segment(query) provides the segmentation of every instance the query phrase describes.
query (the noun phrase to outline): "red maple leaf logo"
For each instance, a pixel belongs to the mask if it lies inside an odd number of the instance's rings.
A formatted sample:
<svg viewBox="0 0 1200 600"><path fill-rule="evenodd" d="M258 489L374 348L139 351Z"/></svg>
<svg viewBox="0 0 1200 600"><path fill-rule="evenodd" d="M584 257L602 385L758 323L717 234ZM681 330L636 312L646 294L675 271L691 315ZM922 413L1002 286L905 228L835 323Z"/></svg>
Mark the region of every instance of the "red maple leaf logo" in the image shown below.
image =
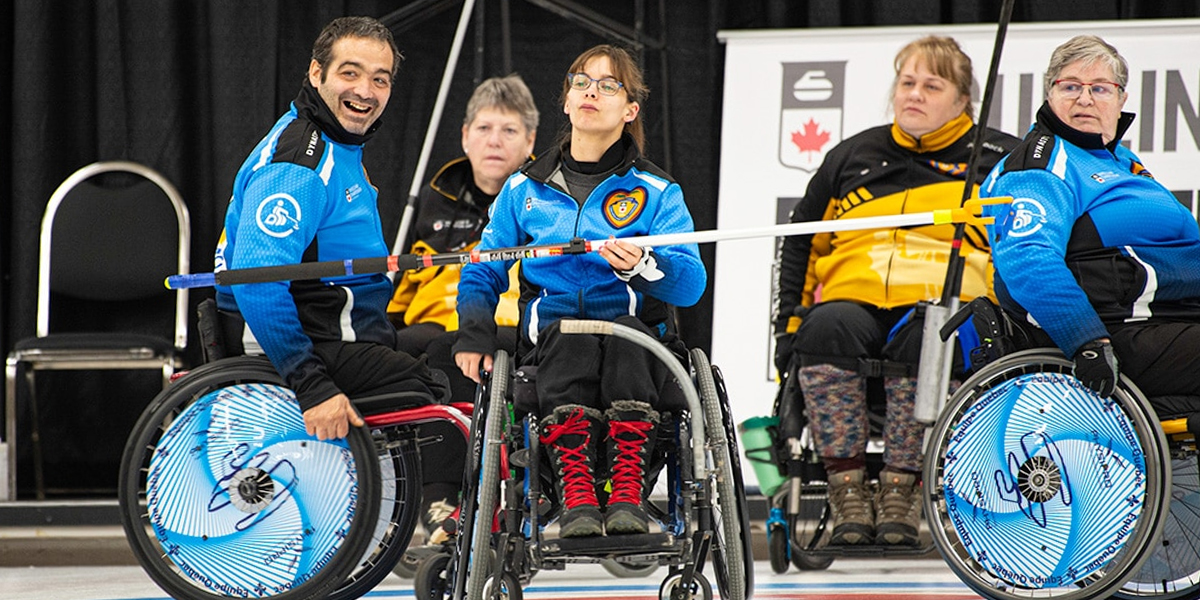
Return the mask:
<svg viewBox="0 0 1200 600"><path fill-rule="evenodd" d="M826 131L819 131L819 124L811 117L803 126L803 131L794 131L791 135L792 143L795 144L800 152L818 152L830 140L830 134Z"/></svg>

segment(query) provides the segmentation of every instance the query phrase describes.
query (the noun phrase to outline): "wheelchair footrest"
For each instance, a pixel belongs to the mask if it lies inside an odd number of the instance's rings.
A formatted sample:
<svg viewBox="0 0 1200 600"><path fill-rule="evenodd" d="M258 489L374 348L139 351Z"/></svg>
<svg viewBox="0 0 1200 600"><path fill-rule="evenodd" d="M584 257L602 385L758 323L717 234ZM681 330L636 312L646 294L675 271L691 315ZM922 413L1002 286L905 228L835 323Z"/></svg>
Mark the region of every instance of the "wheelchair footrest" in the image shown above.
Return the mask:
<svg viewBox="0 0 1200 600"><path fill-rule="evenodd" d="M668 533L638 534L588 537L580 538L551 538L541 540L541 550L543 554L568 556L581 555L599 555L608 556L650 553L672 548L676 542L676 537Z"/></svg>
<svg viewBox="0 0 1200 600"><path fill-rule="evenodd" d="M902 556L915 556L924 555L934 551L935 547L931 544L916 546L886 545L855 545L835 546L831 545L809 550L801 550L804 554L812 556L826 556L856 558L872 558Z"/></svg>

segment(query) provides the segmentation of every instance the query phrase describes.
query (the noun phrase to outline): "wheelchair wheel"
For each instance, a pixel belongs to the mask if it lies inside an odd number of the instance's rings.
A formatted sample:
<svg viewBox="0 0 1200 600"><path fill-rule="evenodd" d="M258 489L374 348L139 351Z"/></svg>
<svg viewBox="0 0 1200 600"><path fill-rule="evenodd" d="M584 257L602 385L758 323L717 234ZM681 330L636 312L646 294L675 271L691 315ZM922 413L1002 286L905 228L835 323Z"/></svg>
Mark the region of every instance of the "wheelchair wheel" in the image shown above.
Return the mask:
<svg viewBox="0 0 1200 600"><path fill-rule="evenodd" d="M346 439L318 441L306 434L298 404L268 362L260 357L238 357L204 365L173 384L152 402L137 422L123 453L119 492L122 522L133 552L151 579L176 599L207 600L232 596L284 600L327 596L341 587L367 550L378 517L380 498L378 460L368 431L356 427Z"/></svg>
<svg viewBox="0 0 1200 600"><path fill-rule="evenodd" d="M494 589L498 584L500 587L498 595L499 600L522 600L523 596L523 591L520 583L515 576L510 573L504 572L497 572L487 578L484 585L482 598L488 599L496 597Z"/></svg>
<svg viewBox="0 0 1200 600"><path fill-rule="evenodd" d="M711 585L701 572L696 571L690 581L684 582L682 572L675 573L667 577L660 586L659 595L659 600L713 600L713 594Z"/></svg>
<svg viewBox="0 0 1200 600"><path fill-rule="evenodd" d="M642 564L634 564L621 562L611 559L605 559L601 561L602 567L611 575L617 578L641 578L650 576L658 570L659 566L657 562Z"/></svg>
<svg viewBox="0 0 1200 600"><path fill-rule="evenodd" d="M506 399L510 374L509 356L503 350L497 350L494 356L492 373L489 382L489 394L482 440L480 471L477 494L478 502L475 511L466 586L467 598L483 598L493 574L486 564L491 550L493 518L498 504L500 473L500 449L502 429L507 415L507 404ZM503 572L503 565L495 565L495 573ZM502 580L509 595L514 591ZM520 598L520 588L517 584L517 589L515 598ZM474 568L479 564L485 568ZM476 416L480 412L477 405Z"/></svg>
<svg viewBox="0 0 1200 600"><path fill-rule="evenodd" d="M786 514L787 527L783 528L782 535L789 542L788 552L792 564L801 571L827 569L834 561L834 556L818 554L817 551L827 546L830 533L828 525L827 495L827 483L823 481L800 482L799 489L800 494L799 511L795 514ZM785 505L791 504L790 496L793 492L793 482L787 482L780 493L782 498L777 497L776 502Z"/></svg>
<svg viewBox="0 0 1200 600"><path fill-rule="evenodd" d="M782 574L787 572L790 566L789 547L789 541L787 535L787 528L782 524L774 524L767 527L767 532L769 560L772 571L776 574Z"/></svg>
<svg viewBox="0 0 1200 600"><path fill-rule="evenodd" d="M801 513L790 517L789 521L792 535L792 562L799 570L825 570L835 561L833 556L816 554L815 550L826 547L830 536L829 513L826 502L827 496L827 483L804 483L802 490Z"/></svg>
<svg viewBox="0 0 1200 600"><path fill-rule="evenodd" d="M706 437L710 448L716 480L715 490L717 495L714 513L715 532L713 547L714 571L723 600L743 600L751 596L753 588L753 562L750 533L743 481L734 424L725 389L718 370L711 366L705 354L699 348L691 351L692 366L695 372L696 384L706 417Z"/></svg>
<svg viewBox="0 0 1200 600"><path fill-rule="evenodd" d="M400 428L391 427L372 431L373 442L378 453L380 472L380 495L381 501L379 517L364 555L341 587L330 596L328 600L353 600L366 594L382 582L400 561L414 532L420 507L421 480L416 442L413 434L403 432Z"/></svg>
<svg viewBox="0 0 1200 600"><path fill-rule="evenodd" d="M987 366L956 390L931 433L926 462L924 507L935 543L954 574L981 596L1003 600L1051 598L1078 600L1109 596L1134 575L1151 547L1166 505L1170 475L1166 470L1165 440L1152 410L1136 388L1123 379L1111 399L1100 399L1071 376L1072 363L1053 352L1037 350L1014 354Z"/></svg>
<svg viewBox="0 0 1200 600"><path fill-rule="evenodd" d="M451 592L451 582L448 577L448 567L452 556L447 553L438 553L427 557L421 561L414 575L414 595L417 600L444 600Z"/></svg>
<svg viewBox="0 0 1200 600"><path fill-rule="evenodd" d="M1200 481L1195 440L1188 440L1185 445L1170 441L1172 471L1170 504L1162 526L1162 538L1135 576L1113 595L1114 598L1129 599L1153 597L1159 600L1188 600L1200 597Z"/></svg>

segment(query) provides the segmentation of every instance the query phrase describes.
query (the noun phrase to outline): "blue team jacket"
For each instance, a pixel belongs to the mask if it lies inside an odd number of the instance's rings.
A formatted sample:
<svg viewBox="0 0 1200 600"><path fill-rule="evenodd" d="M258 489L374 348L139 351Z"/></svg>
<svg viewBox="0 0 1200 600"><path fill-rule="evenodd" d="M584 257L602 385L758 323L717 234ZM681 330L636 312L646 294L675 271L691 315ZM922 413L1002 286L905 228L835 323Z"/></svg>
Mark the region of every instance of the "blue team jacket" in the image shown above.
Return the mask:
<svg viewBox="0 0 1200 600"><path fill-rule="evenodd" d="M679 184L655 165L640 156L631 144L619 169L594 188L582 206L565 190L558 172L563 155L558 147L527 164L508 180L490 208L490 221L482 236L479 248L492 249L529 245L564 244L575 238L593 240L694 231L694 227ZM521 264L521 335L536 345L538 331L559 319L571 317L612 321L621 315L634 315L661 331L665 317L664 304L687 307L698 301L706 287L706 273L695 244L648 248L652 265L626 282L619 278L605 260L596 253L524 260ZM512 263L492 262L465 265L458 291L460 335L455 351L491 353L494 349L494 312L498 296L509 287L507 271Z"/></svg>
<svg viewBox="0 0 1200 600"><path fill-rule="evenodd" d="M215 270L385 256L389 255L376 204L378 191L370 184L362 163L362 144L337 143L319 124L320 115L309 118L303 91L288 113L280 118L242 165L236 177L223 231L215 256ZM296 393L302 408L308 408L340 392L313 351L313 341L368 341L394 346L395 329L386 319L386 306L393 287L383 274L372 274L314 281L283 282L217 287L218 306L223 310L240 311L265 354ZM308 98L310 105L321 100Z"/></svg>
<svg viewBox="0 0 1200 600"><path fill-rule="evenodd" d="M1105 325L1156 319L1200 319L1200 230L1192 213L1146 170L1133 152L1118 143L1134 115L1124 114L1115 140L1106 146L1098 134L1082 133L1063 124L1044 104L1032 129L1017 148L991 171L981 187L983 196L1012 196L1012 204L987 209L997 220L989 229L996 272L995 290L1002 305L1043 328L1068 357L1086 342L1109 335Z"/></svg>

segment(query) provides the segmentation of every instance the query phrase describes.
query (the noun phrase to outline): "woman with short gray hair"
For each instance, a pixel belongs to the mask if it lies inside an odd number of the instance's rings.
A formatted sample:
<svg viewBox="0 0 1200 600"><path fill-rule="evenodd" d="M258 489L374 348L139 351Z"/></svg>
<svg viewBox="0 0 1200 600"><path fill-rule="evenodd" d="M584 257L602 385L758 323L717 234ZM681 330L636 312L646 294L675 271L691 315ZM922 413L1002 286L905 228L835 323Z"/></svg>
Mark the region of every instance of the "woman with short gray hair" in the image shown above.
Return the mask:
<svg viewBox="0 0 1200 600"><path fill-rule="evenodd" d="M987 209L997 220L989 228L996 272L995 288L1002 307L1015 315L1040 345L1057 347L1074 360L1074 374L1083 384L1105 398L1113 393L1118 376L1123 372L1148 396L1200 396L1200 269L1200 229L1195 218L1120 140L1135 116L1121 111L1127 99L1128 64L1114 48L1096 36L1084 35L1073 38L1054 50L1046 74L1046 101L1037 114L1037 121L1020 146L993 170L982 186L984 196L1011 196L1013 204Z"/></svg>

